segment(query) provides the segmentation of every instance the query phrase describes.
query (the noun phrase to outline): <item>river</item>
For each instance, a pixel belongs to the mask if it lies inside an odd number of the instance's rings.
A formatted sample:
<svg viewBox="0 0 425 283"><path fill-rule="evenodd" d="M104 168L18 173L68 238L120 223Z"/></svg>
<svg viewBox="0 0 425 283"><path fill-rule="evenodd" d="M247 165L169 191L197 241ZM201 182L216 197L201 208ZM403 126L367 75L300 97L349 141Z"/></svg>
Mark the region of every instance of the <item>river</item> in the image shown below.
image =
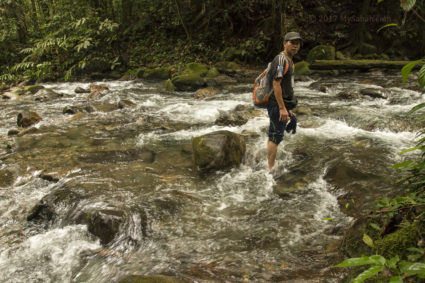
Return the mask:
<svg viewBox="0 0 425 283"><path fill-rule="evenodd" d="M0 101L0 130L0 174L7 179L0 188L0 276L3 282L117 282L126 275L165 275L193 282L339 282L344 274L331 266L341 260L338 249L345 230L356 216L366 213L377 198L395 195L401 188L395 182L399 177L390 166L406 157L396 154L413 145L416 133L411 117L404 116L409 109L424 99L419 92L392 86L391 81L401 80L398 75L385 77L377 73L343 77L329 77L326 81L326 93L308 87L315 81L298 81L295 88L301 106L308 110L298 114L297 134L286 134L278 151L276 171L267 172L266 149L268 119L265 111L241 126L221 126L214 123L221 113L232 112L237 105L251 106L251 84L241 84L224 87L214 98L194 99L192 92L166 92L160 84L140 81L96 82L107 86L111 90L98 101L97 111L75 116L63 114L63 108L72 105L84 105L88 94L75 94L76 87L89 88L89 83L48 83L43 86L64 95L41 103L32 97ZM247 151L242 166L201 176L192 167L191 138L218 130L227 130L244 135L247 143ZM122 218L116 233L106 244L89 232L87 226L76 220L78 214L85 211L114 211ZM57 205L54 218L46 222L27 221L28 216L41 199L58 190L67 190L79 195L74 201L65 201ZM8 131L16 127L16 115L23 110L36 111L43 119L33 132L19 136L8 136ZM388 98L357 97L353 99L336 98L342 90L358 91L365 88L383 90ZM130 100L135 107L113 108L120 100ZM53 181L42 175L58 176ZM382 80L390 84L382 89Z"/></svg>

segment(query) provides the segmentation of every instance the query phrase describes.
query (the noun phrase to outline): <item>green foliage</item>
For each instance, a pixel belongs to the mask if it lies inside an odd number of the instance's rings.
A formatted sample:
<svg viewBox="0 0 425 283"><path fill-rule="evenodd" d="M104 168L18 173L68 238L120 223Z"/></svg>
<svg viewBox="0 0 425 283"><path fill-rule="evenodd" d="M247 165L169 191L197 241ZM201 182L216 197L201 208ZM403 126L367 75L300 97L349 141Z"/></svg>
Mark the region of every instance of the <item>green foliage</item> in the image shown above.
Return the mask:
<svg viewBox="0 0 425 283"><path fill-rule="evenodd" d="M404 279L415 276L421 279L425 278L425 263L415 261L422 258L424 254L424 249L412 248L411 261L399 260L401 259L397 256L390 259L387 259L379 255L367 256L363 256L359 258L353 258L347 259L333 267L353 267L369 265L370 267L355 277L353 282L358 283L363 282L368 279L375 277L379 275L381 279L384 278L388 279L388 282L403 282Z"/></svg>
<svg viewBox="0 0 425 283"><path fill-rule="evenodd" d="M405 83L407 79L410 75L413 68L417 66L417 65L422 63L425 62L425 59L421 59L409 63L404 66L401 71L402 77L402 82Z"/></svg>
<svg viewBox="0 0 425 283"><path fill-rule="evenodd" d="M424 88L425 86L425 65L423 65L419 71L418 74L418 82L421 88Z"/></svg>
<svg viewBox="0 0 425 283"><path fill-rule="evenodd" d="M407 12L408 11L409 11L415 6L416 2L416 0L401 0L400 3L403 10Z"/></svg>

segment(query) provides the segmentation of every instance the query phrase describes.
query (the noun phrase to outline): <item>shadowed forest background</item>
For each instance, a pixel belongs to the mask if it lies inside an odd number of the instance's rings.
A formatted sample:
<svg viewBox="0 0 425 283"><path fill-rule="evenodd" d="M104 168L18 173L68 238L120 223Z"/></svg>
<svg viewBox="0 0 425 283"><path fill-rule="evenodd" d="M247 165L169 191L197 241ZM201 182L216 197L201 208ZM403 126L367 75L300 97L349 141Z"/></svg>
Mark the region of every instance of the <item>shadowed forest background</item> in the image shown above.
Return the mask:
<svg viewBox="0 0 425 283"><path fill-rule="evenodd" d="M305 43L295 60L299 61L305 58L310 49L318 44L332 45L346 58L382 59L401 60L420 58L425 48L424 1L375 1L371 0L353 1L310 1L278 0L256 1L251 0L231 1L213 0L201 1L179 0L158 1L154 0L60 0L1 0L0 5L0 45L2 51L0 55L0 80L7 83L27 79L53 80L90 74L94 72L109 73L113 71L121 73L140 67L174 66L189 62L212 63L222 61L235 61L239 63L261 65L272 59L282 46L282 35L289 31L298 30L305 39ZM378 30L382 27L393 23L399 25Z"/></svg>

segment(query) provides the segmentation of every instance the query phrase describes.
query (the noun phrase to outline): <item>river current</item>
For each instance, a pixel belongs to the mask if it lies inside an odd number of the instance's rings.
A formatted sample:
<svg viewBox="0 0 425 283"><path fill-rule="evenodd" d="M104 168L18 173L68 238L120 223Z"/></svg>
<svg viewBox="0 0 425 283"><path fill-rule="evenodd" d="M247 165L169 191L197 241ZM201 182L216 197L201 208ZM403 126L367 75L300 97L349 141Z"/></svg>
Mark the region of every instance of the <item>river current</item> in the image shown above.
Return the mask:
<svg viewBox="0 0 425 283"><path fill-rule="evenodd" d="M297 134L286 134L278 152L276 169L271 173L267 171L266 148L268 121L266 110L239 126L224 126L214 123L221 114L232 112L238 105L251 106L251 84L241 84L225 87L213 98L195 99L192 92L166 92L160 84L138 81L95 82L111 89L99 102L103 105L93 112L75 116L63 114L64 106L83 104L88 94L75 94L76 87L89 88L89 83L51 83L43 85L65 96L41 102L30 97L0 101L0 133L2 144L0 151L0 171L13 179L0 188L0 277L2 282L117 282L126 275L165 275L193 282L340 282L345 274L331 266L341 261L338 249L346 229L355 217L370 210L376 198L391 196L402 188L394 183L399 177L390 166L405 159L397 153L414 145L416 132L412 117L405 117L408 110L424 100L421 93L399 87L382 87L370 74L348 77L328 78L326 93L308 87L315 81L296 82L295 92L304 111L298 114ZM217 130L228 130L245 136L248 150L240 167L200 176L192 167L191 138ZM97 210L124 211L125 220L112 240L106 245L88 231L87 226L69 220L80 211ZM46 224L30 223L27 218L31 210L44 197L63 187L79 194L78 203L58 207L58 217ZM23 110L36 111L43 119L33 132L20 136L8 137L8 131L16 127L16 115ZM365 88L384 90L388 98L358 97L354 99L341 99L336 96L342 90L358 91ZM134 107L113 108L121 99L134 102ZM58 176L57 181L40 177L44 174ZM385 80L400 80L398 75Z"/></svg>

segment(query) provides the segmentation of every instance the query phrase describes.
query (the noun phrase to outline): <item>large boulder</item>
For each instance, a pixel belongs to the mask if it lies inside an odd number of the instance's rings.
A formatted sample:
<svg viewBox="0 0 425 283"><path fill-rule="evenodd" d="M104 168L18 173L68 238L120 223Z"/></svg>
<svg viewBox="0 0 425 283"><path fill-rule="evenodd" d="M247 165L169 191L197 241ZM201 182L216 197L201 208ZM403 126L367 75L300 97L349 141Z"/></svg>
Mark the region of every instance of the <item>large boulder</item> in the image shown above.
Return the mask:
<svg viewBox="0 0 425 283"><path fill-rule="evenodd" d="M177 76L172 79L172 84L175 86L176 90L183 91L194 91L205 86L206 86L206 78L205 78L208 73L208 68L204 65L197 63L187 63L185 70L181 74Z"/></svg>
<svg viewBox="0 0 425 283"><path fill-rule="evenodd" d="M42 119L37 113L30 111L24 111L20 113L19 113L17 117L17 125L20 127L26 128L31 126L41 121Z"/></svg>
<svg viewBox="0 0 425 283"><path fill-rule="evenodd" d="M319 45L310 50L307 57L307 61L311 63L315 61L316 60L334 60L335 58L335 49L333 46Z"/></svg>
<svg viewBox="0 0 425 283"><path fill-rule="evenodd" d="M242 161L246 150L246 146L244 138L240 135L229 131L217 131L201 136L195 137L192 141L194 165L201 174L213 170L220 170L239 165Z"/></svg>
<svg viewBox="0 0 425 283"><path fill-rule="evenodd" d="M218 62L215 66L217 70L221 73L228 75L233 75L239 72L240 72L241 68L237 63L229 61L221 61L223 62Z"/></svg>

